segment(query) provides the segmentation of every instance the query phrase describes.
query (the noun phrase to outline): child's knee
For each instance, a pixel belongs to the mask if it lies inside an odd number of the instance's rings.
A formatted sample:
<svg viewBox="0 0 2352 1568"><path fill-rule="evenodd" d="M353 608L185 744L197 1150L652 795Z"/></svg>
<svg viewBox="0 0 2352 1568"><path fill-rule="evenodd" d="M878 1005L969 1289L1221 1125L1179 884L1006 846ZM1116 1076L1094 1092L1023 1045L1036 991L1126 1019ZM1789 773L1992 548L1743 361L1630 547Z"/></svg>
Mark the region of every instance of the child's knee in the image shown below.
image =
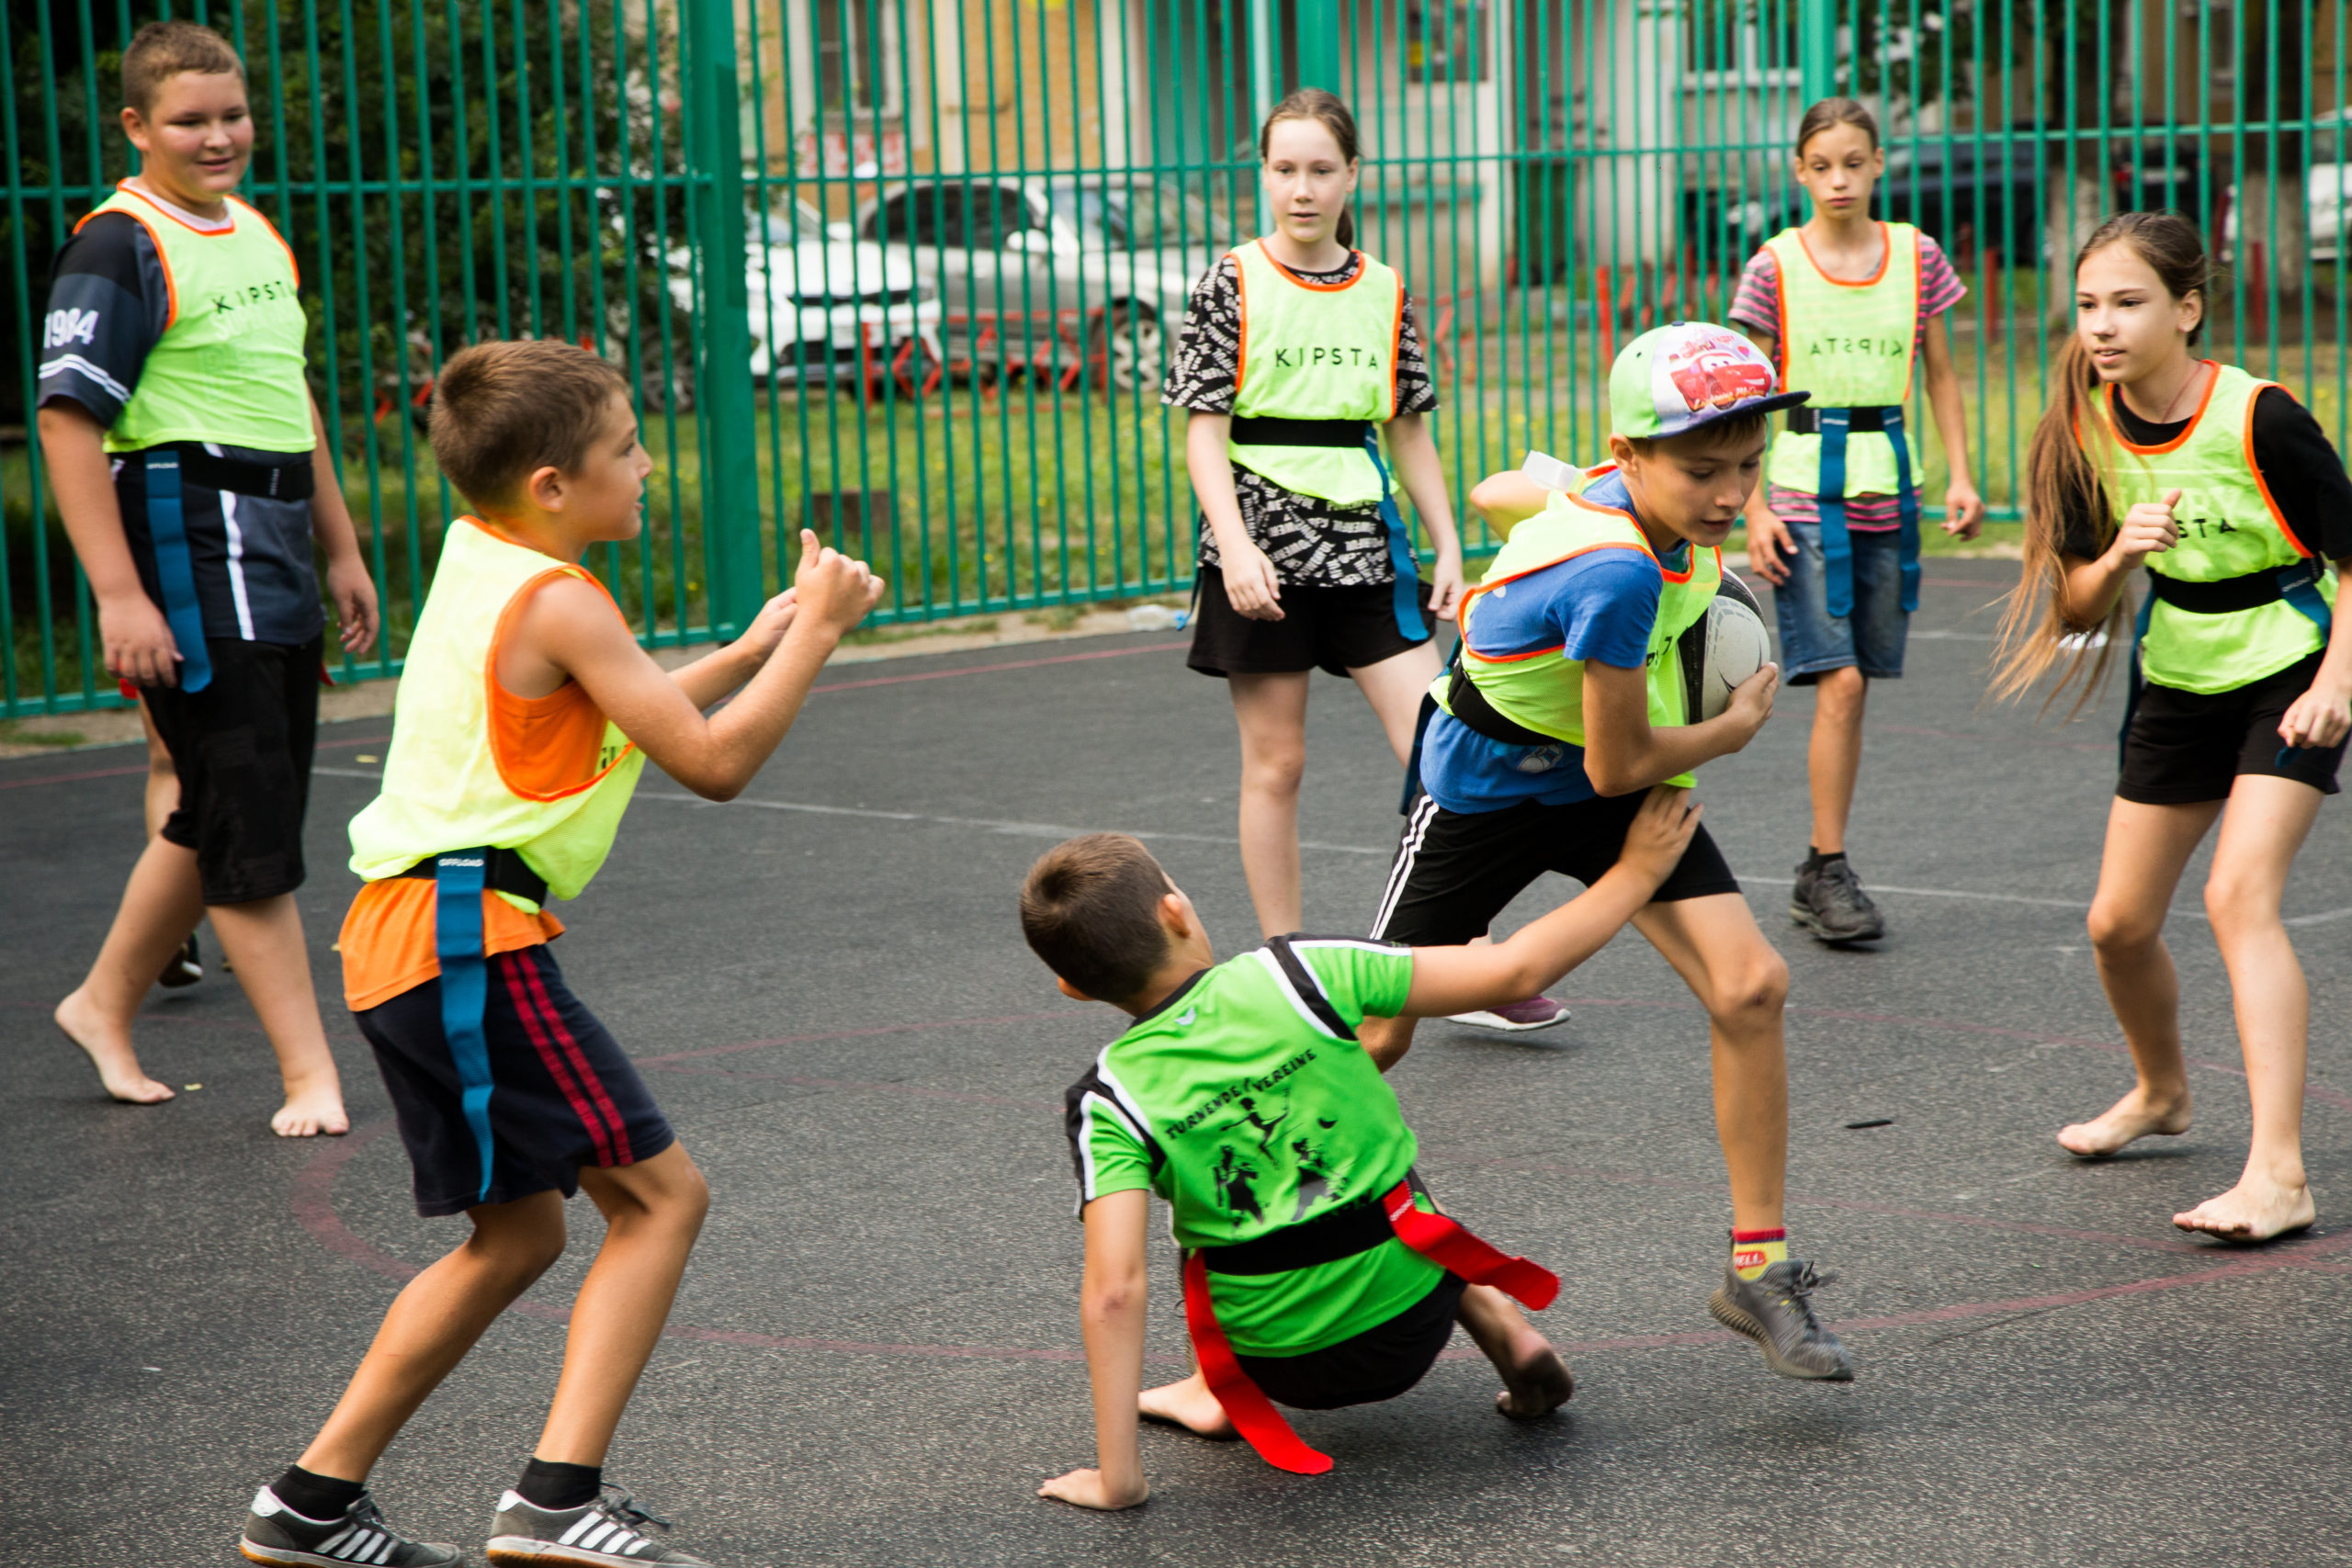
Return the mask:
<svg viewBox="0 0 2352 1568"><path fill-rule="evenodd" d="M2115 902L2095 899L2086 926L2094 949L2103 956L2114 957L2137 952L2159 939L2163 921L2162 911L2151 912Z"/></svg>
<svg viewBox="0 0 2352 1568"><path fill-rule="evenodd" d="M2265 877L2248 876L2217 865L2203 890L2205 909L2217 933L2224 938L2280 925L2278 897L2274 884Z"/></svg>
<svg viewBox="0 0 2352 1568"><path fill-rule="evenodd" d="M1245 787L1262 792L1295 795L1301 787L1306 767L1306 751L1302 745L1283 745L1255 749L1245 753L1243 767Z"/></svg>
<svg viewBox="0 0 2352 1568"><path fill-rule="evenodd" d="M1785 962L1777 952L1759 943L1760 951L1743 955L1724 966L1718 976L1710 1005L1710 1013L1716 1022L1735 1031L1778 1023L1782 1018L1789 987L1789 974Z"/></svg>

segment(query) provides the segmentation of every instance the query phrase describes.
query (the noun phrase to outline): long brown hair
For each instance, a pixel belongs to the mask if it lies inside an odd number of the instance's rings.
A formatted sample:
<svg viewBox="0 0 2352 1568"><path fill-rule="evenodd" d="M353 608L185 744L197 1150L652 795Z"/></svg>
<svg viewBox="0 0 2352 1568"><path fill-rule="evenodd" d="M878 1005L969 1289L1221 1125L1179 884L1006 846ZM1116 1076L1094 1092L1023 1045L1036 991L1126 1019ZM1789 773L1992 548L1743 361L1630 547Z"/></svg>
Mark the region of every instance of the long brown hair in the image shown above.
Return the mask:
<svg viewBox="0 0 2352 1568"><path fill-rule="evenodd" d="M2028 458L2024 559L2019 583L2009 596L1999 627L1991 696L2004 700L2020 695L2066 657L2068 663L2044 708L2081 679L2071 717L2096 696L2128 634L2133 610L2131 592L2123 592L2099 629L2075 624L2061 609L2065 569L2060 547L2069 515L2089 515L2100 551L2112 543L2118 526L2102 497L2092 444L2104 449L2113 439L2106 419L2093 409L2102 387L2078 329L2071 333L2054 367L2051 400L2031 437ZM2075 258L2075 274L2092 254L2121 243L2149 265L2174 301L2205 298L2214 272L2196 226L2177 212L2133 211L2109 218L2090 235ZM2083 659L2079 643L2070 651L2064 639L2103 629L2094 658ZM2202 329L2190 329L2187 341L2194 346Z"/></svg>
<svg viewBox="0 0 2352 1568"><path fill-rule="evenodd" d="M1864 130L1874 152L1882 145L1877 121L1866 106L1851 96L1835 96L1817 101L1807 107L1800 122L1794 146L1794 153L1801 159L1805 146L1814 137L1837 126L1849 125Z"/></svg>
<svg viewBox="0 0 2352 1568"><path fill-rule="evenodd" d="M1267 158L1272 129L1283 120L1301 119L1317 122L1332 134L1348 164L1358 161L1360 141L1356 120L1345 104L1335 95L1322 88L1303 87L1287 94L1272 109L1261 125L1256 142L1261 162ZM1352 249L1355 233L1351 212L1343 206L1337 224L1336 238L1342 246Z"/></svg>

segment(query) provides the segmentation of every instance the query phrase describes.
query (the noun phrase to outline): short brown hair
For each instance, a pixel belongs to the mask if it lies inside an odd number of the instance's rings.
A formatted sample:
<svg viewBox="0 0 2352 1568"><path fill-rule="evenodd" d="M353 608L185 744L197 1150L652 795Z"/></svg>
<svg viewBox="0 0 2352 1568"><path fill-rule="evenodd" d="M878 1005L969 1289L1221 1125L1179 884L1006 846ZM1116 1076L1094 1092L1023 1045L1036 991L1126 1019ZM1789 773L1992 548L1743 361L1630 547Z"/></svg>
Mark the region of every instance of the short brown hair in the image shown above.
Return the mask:
<svg viewBox="0 0 2352 1568"><path fill-rule="evenodd" d="M228 40L214 29L189 21L173 20L150 23L138 31L121 56L121 92L125 105L143 115L149 112L161 85L171 76L185 73L237 74L241 82L245 80L244 63Z"/></svg>
<svg viewBox="0 0 2352 1568"><path fill-rule="evenodd" d="M543 466L575 473L599 434L606 407L615 393L627 394L628 383L616 367L585 349L556 340L492 341L469 346L447 360L434 384L429 434L435 460L454 486L476 507L509 503L525 479Z"/></svg>
<svg viewBox="0 0 2352 1568"><path fill-rule="evenodd" d="M1834 96L1820 100L1808 107L1802 117L1795 141L1794 152L1801 157L1807 143L1815 136L1840 125L1852 126L1864 130L1874 152L1882 145L1878 123L1865 105L1851 96Z"/></svg>
<svg viewBox="0 0 2352 1568"><path fill-rule="evenodd" d="M1069 840L1046 852L1031 868L1021 893L1020 912L1024 935L1033 951L1060 977L1091 997L1117 1005L1137 996L1167 955L1170 941L1157 916L1160 902L1172 889L1164 869L1136 839L1117 833L1095 833Z"/></svg>
<svg viewBox="0 0 2352 1568"><path fill-rule="evenodd" d="M1710 450L1766 434L1769 415L1759 411L1730 414L1673 436L1625 437L1634 451L1645 457L1660 449L1692 449Z"/></svg>

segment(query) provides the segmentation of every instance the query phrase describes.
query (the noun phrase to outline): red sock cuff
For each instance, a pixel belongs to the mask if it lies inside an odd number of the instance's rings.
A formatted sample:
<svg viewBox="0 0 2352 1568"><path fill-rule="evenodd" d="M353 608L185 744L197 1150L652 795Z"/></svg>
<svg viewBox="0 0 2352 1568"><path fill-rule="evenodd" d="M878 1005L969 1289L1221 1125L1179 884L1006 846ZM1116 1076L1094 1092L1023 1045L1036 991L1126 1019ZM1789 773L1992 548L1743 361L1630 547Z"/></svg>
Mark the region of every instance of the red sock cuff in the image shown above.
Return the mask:
<svg viewBox="0 0 2352 1568"><path fill-rule="evenodd" d="M1763 1243L1786 1240L1786 1233L1784 1227L1767 1230L1745 1230L1734 1229L1731 1233L1731 1239L1736 1244Z"/></svg>

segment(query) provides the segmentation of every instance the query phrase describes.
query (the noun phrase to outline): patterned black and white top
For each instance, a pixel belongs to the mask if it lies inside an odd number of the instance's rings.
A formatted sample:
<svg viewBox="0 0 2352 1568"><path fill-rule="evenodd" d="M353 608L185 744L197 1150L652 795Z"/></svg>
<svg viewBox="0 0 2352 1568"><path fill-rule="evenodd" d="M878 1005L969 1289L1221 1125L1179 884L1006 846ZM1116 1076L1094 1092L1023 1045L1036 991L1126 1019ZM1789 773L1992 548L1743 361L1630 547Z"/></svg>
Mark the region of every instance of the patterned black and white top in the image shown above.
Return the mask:
<svg viewBox="0 0 2352 1568"><path fill-rule="evenodd" d="M1283 583L1316 586L1354 586L1389 583L1395 578L1378 508L1342 506L1290 491L1236 463L1234 475L1238 511L1251 540L1268 555ZM1193 290L1176 353L1161 390L1164 404L1203 412L1231 413L1241 344L1241 299L1237 262L1228 254L1204 275ZM1410 299L1404 303L1396 381L1396 413L1430 412L1439 404L1419 337ZM1343 284L1360 271L1354 254L1336 271L1298 275L1318 284ZM1204 566L1219 566L1214 537L1204 515L1199 524L1199 559Z"/></svg>

